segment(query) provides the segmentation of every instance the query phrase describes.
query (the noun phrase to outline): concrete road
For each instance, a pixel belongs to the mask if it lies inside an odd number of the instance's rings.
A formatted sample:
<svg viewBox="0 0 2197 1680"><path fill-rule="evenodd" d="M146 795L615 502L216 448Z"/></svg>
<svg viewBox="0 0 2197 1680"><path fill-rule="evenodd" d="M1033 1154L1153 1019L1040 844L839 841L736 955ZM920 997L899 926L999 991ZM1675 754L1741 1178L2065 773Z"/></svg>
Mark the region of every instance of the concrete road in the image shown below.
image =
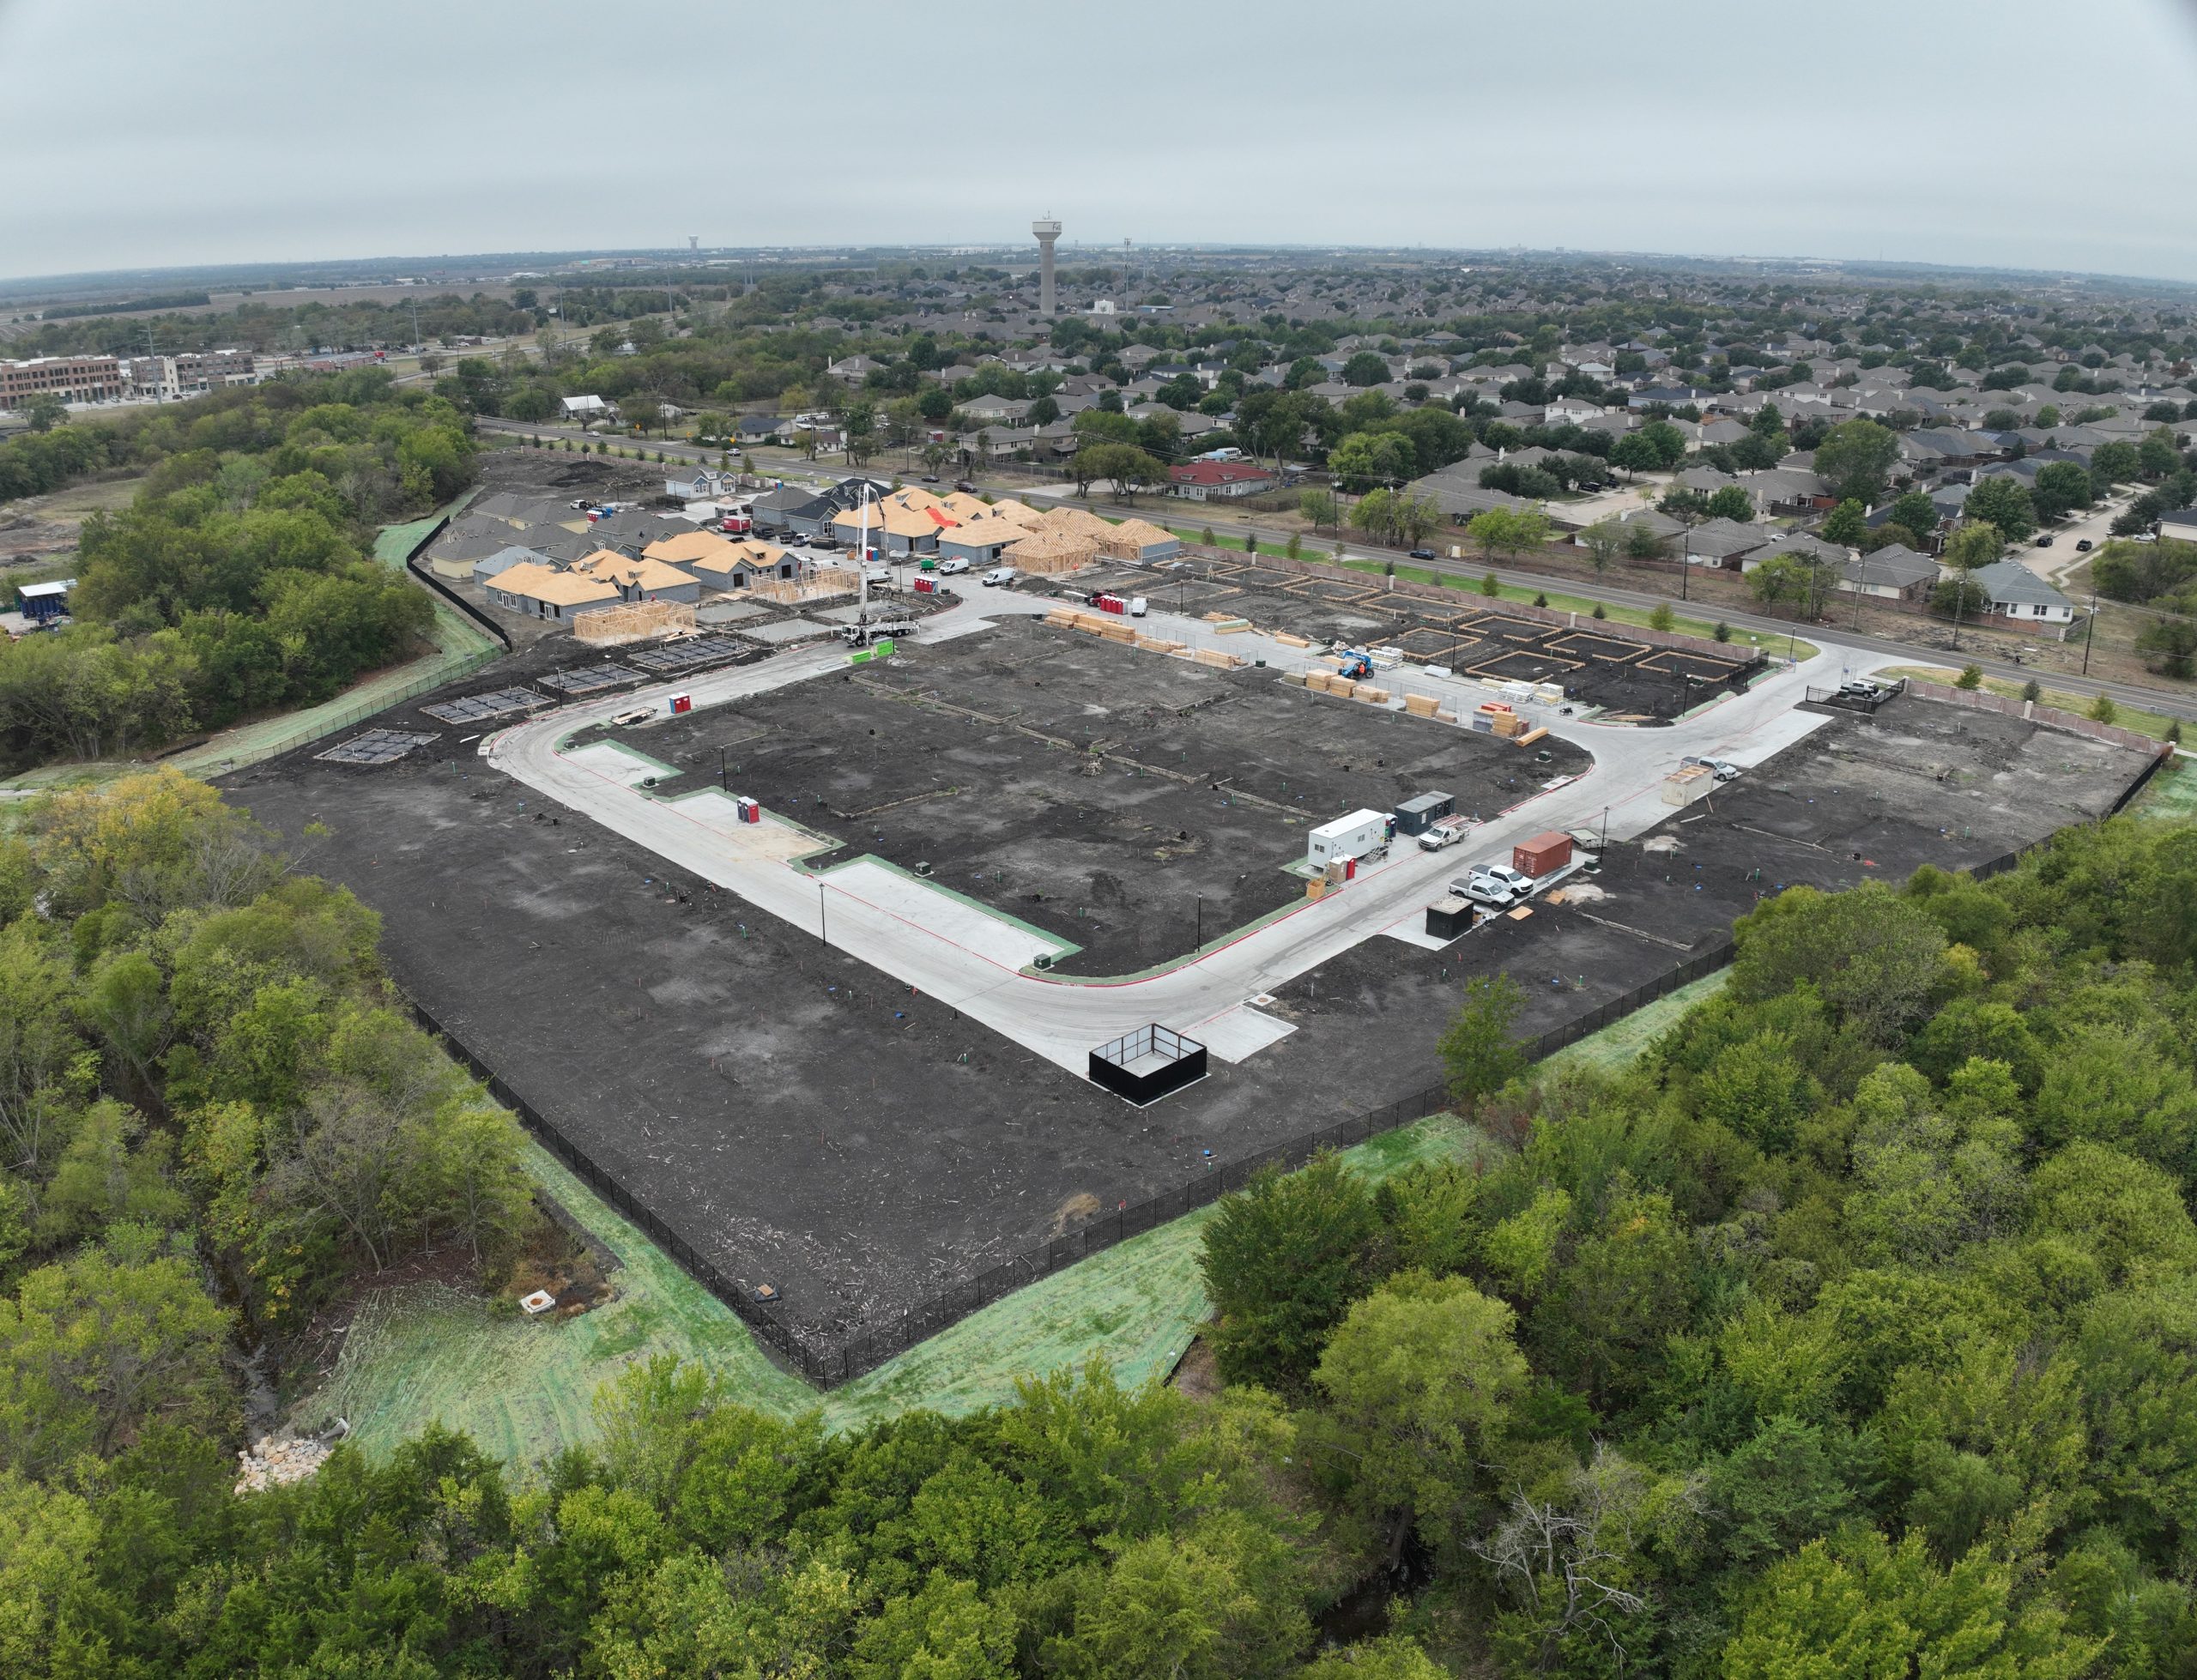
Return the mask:
<svg viewBox="0 0 2197 1680"><path fill-rule="evenodd" d="M1670 813L1660 797L1663 779L1687 753L1755 764L1825 722L1793 709L1806 683L1886 662L1839 644L1667 728L1643 729L1544 716L1552 731L1588 749L1596 760L1589 772L1492 813L1465 844L1431 855L1405 844L1342 889L1220 947L1147 975L1082 982L1020 970L1000 959L996 942L956 936L961 910L917 918L905 903L873 902L856 885L802 872L790 861L790 825L727 821L728 801L711 793L690 802L647 798L616 767L576 761L561 743L580 728L682 690L700 710L844 670L846 650L838 644L787 653L757 664L572 706L484 740L482 755L518 781L886 974L947 1003L1073 1073L1085 1073L1091 1048L1153 1021L1195 1036L1198 1024L1282 984L1395 924L1416 925L1427 905L1474 861L1507 861L1514 842L1546 829L1590 825L1619 839L1641 833ZM1008 614L1045 610L1026 596L979 596L925 622L925 641L971 633ZM1253 634L1227 638L1229 650L1280 664L1304 656ZM1212 645L1211 625L1155 613L1153 633ZM1476 701L1485 691L1415 676L1410 686Z"/></svg>

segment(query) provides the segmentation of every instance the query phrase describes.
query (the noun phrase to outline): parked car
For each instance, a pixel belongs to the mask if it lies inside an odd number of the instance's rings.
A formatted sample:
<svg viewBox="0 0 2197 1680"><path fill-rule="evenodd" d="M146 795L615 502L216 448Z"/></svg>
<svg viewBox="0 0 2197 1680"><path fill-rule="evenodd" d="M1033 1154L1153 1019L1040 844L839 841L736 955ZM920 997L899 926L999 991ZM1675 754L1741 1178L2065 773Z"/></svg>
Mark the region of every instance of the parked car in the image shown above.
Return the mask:
<svg viewBox="0 0 2197 1680"><path fill-rule="evenodd" d="M2093 541L2090 539L2080 539L2076 542L2075 547L2077 552L2090 552L2093 547Z"/></svg>
<svg viewBox="0 0 2197 1680"><path fill-rule="evenodd" d="M1842 697L1873 700L1881 698L1885 692L1883 686L1873 680L1865 679L1848 681L1841 684L1838 692Z"/></svg>
<svg viewBox="0 0 2197 1680"><path fill-rule="evenodd" d="M2035 539L2034 547L2040 548L2048 548L2054 546L2054 537L2049 534L2041 534Z"/></svg>
<svg viewBox="0 0 2197 1680"><path fill-rule="evenodd" d="M956 557L944 559L938 564L937 571L941 576L955 575L967 572L971 568L968 559Z"/></svg>
<svg viewBox="0 0 2197 1680"><path fill-rule="evenodd" d="M1000 566L987 571L980 581L984 587L1000 587L1012 584L1017 574L1014 568L1008 566Z"/></svg>
<svg viewBox="0 0 2197 1680"><path fill-rule="evenodd" d="M1728 782L1738 778L1741 773L1740 767L1728 761L1690 755L1682 758L1681 765L1689 768L1699 767L1710 771L1714 780L1720 783Z"/></svg>
<svg viewBox="0 0 2197 1680"><path fill-rule="evenodd" d="M1475 874L1455 880L1450 885L1450 892L1471 901L1498 909L1510 908L1516 903L1517 896L1508 885L1492 877Z"/></svg>

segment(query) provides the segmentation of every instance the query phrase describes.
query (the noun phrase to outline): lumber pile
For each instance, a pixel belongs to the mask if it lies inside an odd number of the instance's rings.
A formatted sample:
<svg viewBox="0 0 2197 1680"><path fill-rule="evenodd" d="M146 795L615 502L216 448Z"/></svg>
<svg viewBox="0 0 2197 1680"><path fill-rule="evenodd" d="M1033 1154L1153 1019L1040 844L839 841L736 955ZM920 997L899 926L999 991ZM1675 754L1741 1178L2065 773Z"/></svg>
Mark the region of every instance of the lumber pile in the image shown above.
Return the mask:
<svg viewBox="0 0 2197 1680"><path fill-rule="evenodd" d="M1274 632L1273 639L1281 645L1300 649L1309 648L1311 644L1310 638L1286 631Z"/></svg>

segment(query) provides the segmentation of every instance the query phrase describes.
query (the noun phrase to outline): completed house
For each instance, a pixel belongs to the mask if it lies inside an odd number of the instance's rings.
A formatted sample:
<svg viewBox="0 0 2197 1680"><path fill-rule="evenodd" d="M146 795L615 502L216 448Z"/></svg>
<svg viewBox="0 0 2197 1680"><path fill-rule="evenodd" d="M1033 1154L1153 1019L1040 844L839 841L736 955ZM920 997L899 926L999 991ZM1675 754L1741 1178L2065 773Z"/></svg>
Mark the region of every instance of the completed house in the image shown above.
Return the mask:
<svg viewBox="0 0 2197 1680"><path fill-rule="evenodd" d="M1920 600L1927 596L1940 577L1940 567L1935 559L1894 542L1869 553L1849 557L1842 568L1837 587L1843 591L1882 599Z"/></svg>
<svg viewBox="0 0 2197 1680"><path fill-rule="evenodd" d="M1170 468L1171 493L1186 499L1200 501L1239 498L1276 487L1277 480L1268 470L1245 462L1193 461Z"/></svg>
<svg viewBox="0 0 2197 1680"><path fill-rule="evenodd" d="M2053 629L2062 635L2074 616L2074 606L2069 599L2018 560L2001 560L1969 573L1970 579L1986 593L1988 615L2010 627L2043 632Z"/></svg>

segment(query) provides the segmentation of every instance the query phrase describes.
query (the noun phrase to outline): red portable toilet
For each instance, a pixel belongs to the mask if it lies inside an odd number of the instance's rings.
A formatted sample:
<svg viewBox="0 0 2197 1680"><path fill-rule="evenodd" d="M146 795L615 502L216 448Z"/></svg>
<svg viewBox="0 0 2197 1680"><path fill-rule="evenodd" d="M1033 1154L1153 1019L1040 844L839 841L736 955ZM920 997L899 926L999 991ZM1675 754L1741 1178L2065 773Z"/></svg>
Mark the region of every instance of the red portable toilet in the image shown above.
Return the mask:
<svg viewBox="0 0 2197 1680"><path fill-rule="evenodd" d="M687 693L677 693L669 698L669 712L675 716L690 713L693 709L691 695Z"/></svg>

